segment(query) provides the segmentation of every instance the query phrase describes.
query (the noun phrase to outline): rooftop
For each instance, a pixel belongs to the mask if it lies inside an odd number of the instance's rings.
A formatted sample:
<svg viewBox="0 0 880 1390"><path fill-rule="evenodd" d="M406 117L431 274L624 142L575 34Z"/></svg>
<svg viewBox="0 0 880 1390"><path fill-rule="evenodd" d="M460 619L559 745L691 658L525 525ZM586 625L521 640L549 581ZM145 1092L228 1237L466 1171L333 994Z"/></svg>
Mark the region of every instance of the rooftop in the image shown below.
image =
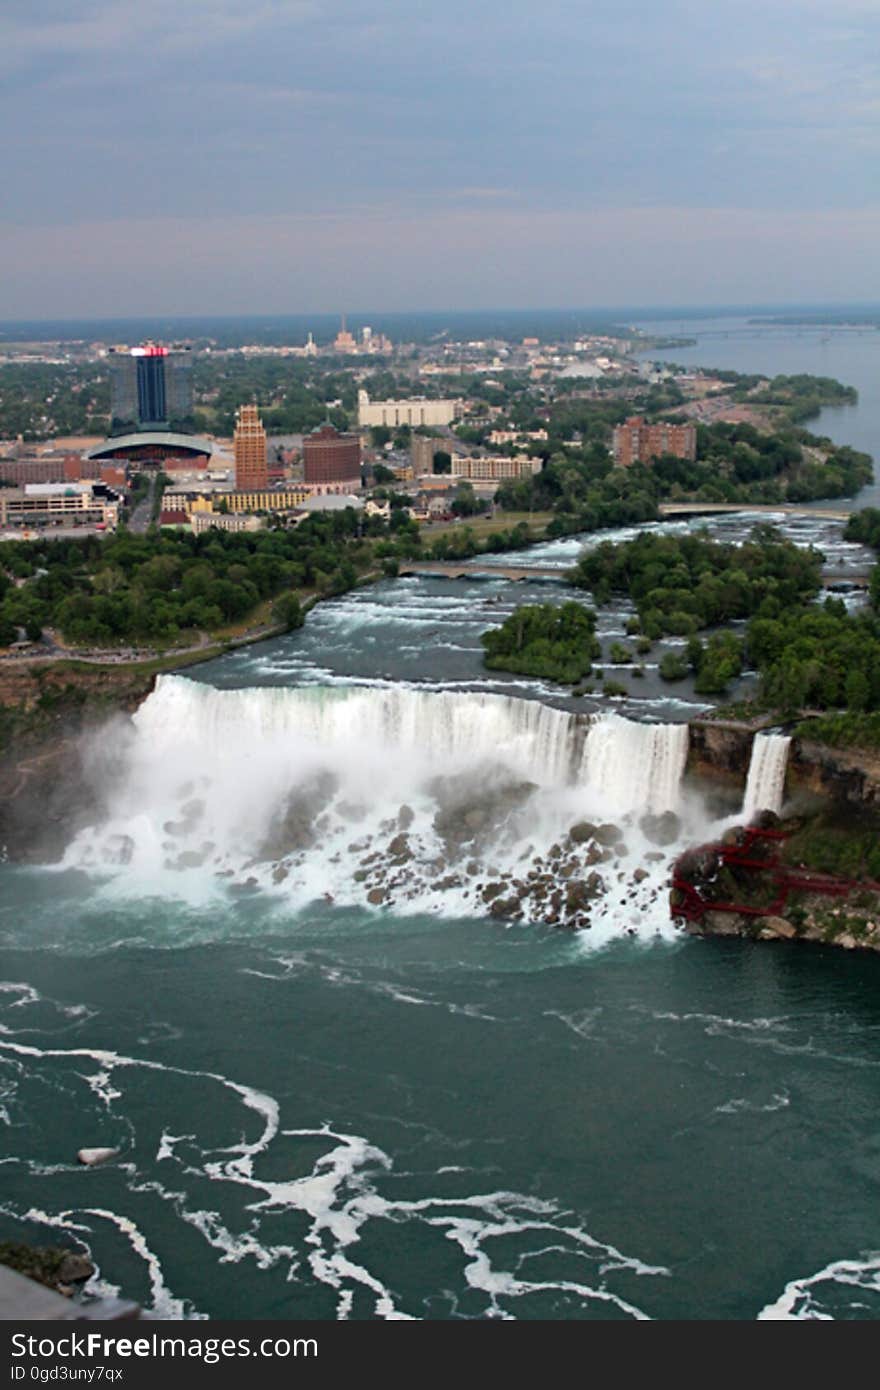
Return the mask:
<svg viewBox="0 0 880 1390"><path fill-rule="evenodd" d="M214 451L214 445L202 437L169 431L145 431L111 437L88 451L86 457L91 459L107 456L120 449L148 446L162 446L168 448L185 450L210 456Z"/></svg>

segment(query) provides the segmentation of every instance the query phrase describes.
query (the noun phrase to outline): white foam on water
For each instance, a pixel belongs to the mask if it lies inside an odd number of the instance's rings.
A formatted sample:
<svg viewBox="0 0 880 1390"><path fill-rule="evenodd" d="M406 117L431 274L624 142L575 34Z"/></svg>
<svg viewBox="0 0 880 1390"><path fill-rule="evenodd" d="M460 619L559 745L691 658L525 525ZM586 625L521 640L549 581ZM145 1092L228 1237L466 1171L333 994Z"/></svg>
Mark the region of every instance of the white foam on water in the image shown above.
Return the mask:
<svg viewBox="0 0 880 1390"><path fill-rule="evenodd" d="M790 1097L786 1091L773 1094L767 1102L763 1104L740 1097L732 1099L715 1107L715 1112L723 1114L732 1114L755 1113L759 1114L770 1113L788 1108L790 1104Z"/></svg>
<svg viewBox="0 0 880 1390"><path fill-rule="evenodd" d="M89 1249L87 1238L94 1235L93 1227L82 1221L72 1221L73 1216L98 1218L115 1226L128 1241L134 1251L146 1265L152 1302L149 1310L152 1316L161 1319L196 1319L202 1316L193 1309L187 1300L174 1297L166 1286L159 1259L150 1248L143 1234L130 1218L104 1208L80 1207L74 1212L67 1211L49 1213L39 1208L30 1207L24 1214L24 1219L54 1229L66 1230L75 1233ZM86 1285L86 1292L118 1297L120 1290L115 1286L97 1282L94 1276Z"/></svg>
<svg viewBox="0 0 880 1390"><path fill-rule="evenodd" d="M279 1128L279 1104L271 1097L218 1074L180 1068L97 1049L47 1049L2 1042L7 1053L32 1063L94 1061L110 1075L138 1068L163 1073L164 1083L154 1102L158 1107L178 1076L228 1088L264 1121L259 1138L204 1150L193 1136L173 1135L160 1121L161 1140L153 1158L133 1145L131 1162L118 1165L113 1175L114 1207L93 1201L109 1178L100 1168L89 1177L90 1204L53 1212L35 1204L10 1216L74 1233L84 1245L99 1238L94 1222L107 1222L123 1235L144 1266L150 1289L150 1315L162 1318L198 1317L193 1301L169 1291L160 1261L134 1218L122 1205L128 1192L142 1210L144 1196L156 1197L187 1228L198 1233L221 1266L252 1259L261 1271L282 1264L289 1282L300 1285L310 1280L333 1292L337 1319L351 1316L357 1299L368 1299L372 1317L390 1320L421 1318L429 1301L412 1305L359 1255L364 1231L380 1223L387 1227L378 1246L387 1249L397 1229L412 1222L455 1244L461 1252L460 1291L484 1296L481 1316L515 1318L518 1300L548 1293L643 1320L648 1313L612 1287L616 1275L666 1277L670 1270L640 1260L597 1238L553 1202L511 1191L470 1192L455 1198L434 1193L407 1200L384 1197L379 1186L394 1167L390 1156L366 1138L330 1126ZM323 1149L303 1176L277 1180L262 1177L253 1164L276 1140L310 1155L319 1141ZM529 1267L551 1253L582 1261L584 1278L528 1277ZM209 1204L213 1184L218 1184L228 1216L223 1217ZM442 1170L459 1180L471 1171L455 1164ZM162 1178L171 1171L178 1179L167 1184L155 1173L160 1161ZM96 1278L89 1291L109 1290ZM108 1102L125 1101L119 1089ZM120 1175L126 1183L120 1198L117 1185Z"/></svg>
<svg viewBox="0 0 880 1390"><path fill-rule="evenodd" d="M871 1252L858 1259L843 1259L832 1262L814 1274L790 1281L777 1299L763 1308L758 1314L758 1320L835 1320L835 1312L843 1301L843 1313L848 1312L847 1304L857 1305L863 1316L866 1312L874 1319L880 1314L880 1270L880 1254ZM870 1305L866 1307L863 1299L865 1294L873 1296Z"/></svg>

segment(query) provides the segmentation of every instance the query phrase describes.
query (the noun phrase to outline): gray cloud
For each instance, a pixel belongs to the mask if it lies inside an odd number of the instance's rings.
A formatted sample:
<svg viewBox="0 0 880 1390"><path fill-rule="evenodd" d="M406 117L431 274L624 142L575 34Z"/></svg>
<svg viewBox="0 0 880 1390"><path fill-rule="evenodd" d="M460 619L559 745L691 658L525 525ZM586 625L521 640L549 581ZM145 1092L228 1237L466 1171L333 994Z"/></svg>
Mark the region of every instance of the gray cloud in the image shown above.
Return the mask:
<svg viewBox="0 0 880 1390"><path fill-rule="evenodd" d="M808 279L819 229L833 210L869 219L879 200L876 170L880 116L877 52L880 21L874 0L743 0L727 8L688 0L481 0L448 0L442 8L408 0L73 0L5 0L0 25L0 134L9 232L30 229L16 244L39 311L54 312L39 286L34 248L54 236L57 262L70 276L88 262L92 237L114 245L113 224L137 257L149 256L157 224L195 226L225 275L216 281L186 272L187 237L156 272L166 283L199 284L212 301L192 308L225 308L235 256L223 226L310 227L306 213L349 221L355 249L359 222L379 216L400 229L410 214L418 219L418 245L462 296L468 285L464 243L443 241L458 218L479 220L485 236L512 234L501 212L535 231L553 217L573 235L592 221L642 230L642 263L631 244L630 265L651 264L651 219L672 208L716 238L722 213L753 239L771 225L785 225L792 236L788 264L804 281L793 297L813 297ZM375 305L382 303L381 243L369 252ZM527 284L552 284L536 255ZM850 268L848 221L834 221ZM592 251L616 264L614 247L601 242ZM298 255L321 254L300 236Z"/></svg>

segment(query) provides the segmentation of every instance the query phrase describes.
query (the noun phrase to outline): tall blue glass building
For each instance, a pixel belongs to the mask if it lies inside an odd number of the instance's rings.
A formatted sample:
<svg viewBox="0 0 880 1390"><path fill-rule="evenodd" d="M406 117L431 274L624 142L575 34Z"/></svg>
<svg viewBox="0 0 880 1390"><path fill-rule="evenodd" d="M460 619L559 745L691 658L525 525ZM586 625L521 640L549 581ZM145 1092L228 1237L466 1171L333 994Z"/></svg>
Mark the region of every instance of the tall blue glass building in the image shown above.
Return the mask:
<svg viewBox="0 0 880 1390"><path fill-rule="evenodd" d="M122 427L143 431L167 428L172 424L179 426L192 415L192 362L190 349L162 347L152 344L134 348L110 349L111 414L115 431Z"/></svg>

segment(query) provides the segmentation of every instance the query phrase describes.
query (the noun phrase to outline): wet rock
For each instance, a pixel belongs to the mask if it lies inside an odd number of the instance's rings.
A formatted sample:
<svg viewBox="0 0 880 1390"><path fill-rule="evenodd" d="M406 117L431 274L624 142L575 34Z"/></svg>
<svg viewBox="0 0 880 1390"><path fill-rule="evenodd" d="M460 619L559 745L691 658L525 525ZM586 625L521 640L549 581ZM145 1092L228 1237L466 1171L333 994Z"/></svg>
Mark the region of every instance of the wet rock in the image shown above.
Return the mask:
<svg viewBox="0 0 880 1390"><path fill-rule="evenodd" d="M570 840L577 844L586 843L596 839L596 826L589 822L581 821L570 827L568 834Z"/></svg>
<svg viewBox="0 0 880 1390"><path fill-rule="evenodd" d="M135 843L132 837L124 834L118 834L110 837L108 843L116 863L121 864L127 864L131 862L135 847Z"/></svg>
<svg viewBox="0 0 880 1390"><path fill-rule="evenodd" d="M386 898L386 889L377 887L370 890L367 894L367 901L372 905L378 906L384 902Z"/></svg>
<svg viewBox="0 0 880 1390"><path fill-rule="evenodd" d="M509 783L499 780L493 781L489 778L490 784L475 788L472 777L465 785L460 778L434 778L427 788L437 801L440 808L434 816L433 825L436 832L444 841L448 854L457 854L463 845L478 838L488 842L507 820L512 812L522 805L536 790L535 784L528 782Z"/></svg>
<svg viewBox="0 0 880 1390"><path fill-rule="evenodd" d="M665 857L660 851L648 851L643 856L646 862L661 862Z"/></svg>
<svg viewBox="0 0 880 1390"><path fill-rule="evenodd" d="M490 915L495 918L504 919L509 919L518 914L520 905L516 898L495 898L492 903L490 909Z"/></svg>
<svg viewBox="0 0 880 1390"><path fill-rule="evenodd" d="M702 929L709 934L724 936L743 936L747 930L747 920L735 913L716 911L709 910L705 913L702 920Z"/></svg>
<svg viewBox="0 0 880 1390"><path fill-rule="evenodd" d="M311 848L322 828L329 829L329 822L319 814L336 793L338 782L334 775L326 771L315 775L291 793L282 805L279 815L267 833L258 853L262 859L277 860L297 850Z"/></svg>
<svg viewBox="0 0 880 1390"><path fill-rule="evenodd" d="M768 916L757 919L756 924L758 931L759 939L763 940L784 939L791 939L797 937L797 930L791 922L779 916Z"/></svg>
<svg viewBox="0 0 880 1390"><path fill-rule="evenodd" d="M575 880L567 885L565 896L565 906L568 913L575 913L581 908L585 906L594 895L591 891L588 883L583 880Z"/></svg>
<svg viewBox="0 0 880 1390"><path fill-rule="evenodd" d="M279 884L287 879L289 875L289 871L287 867L283 865L276 865L272 873L272 880L274 884Z"/></svg>
<svg viewBox="0 0 880 1390"><path fill-rule="evenodd" d="M364 882L369 876L368 870L363 869L359 869L354 872L353 876L354 882Z"/></svg>
<svg viewBox="0 0 880 1390"><path fill-rule="evenodd" d="M612 846L618 844L623 838L623 833L619 826L609 823L603 823L596 827L594 831L594 837L598 843L604 846Z"/></svg>
<svg viewBox="0 0 880 1390"><path fill-rule="evenodd" d="M494 882L486 885L482 888L481 895L484 901L489 902L504 891L505 885L501 882Z"/></svg>
<svg viewBox="0 0 880 1390"><path fill-rule="evenodd" d="M711 846L699 847L686 851L678 859L676 863L676 873L688 882L697 882L708 879L714 875L718 865L717 856Z"/></svg>
<svg viewBox="0 0 880 1390"><path fill-rule="evenodd" d="M409 846L408 838L406 834L400 833L393 838L389 843L388 848L388 853L395 863L407 862L412 859L412 852Z"/></svg>
<svg viewBox="0 0 880 1390"><path fill-rule="evenodd" d="M743 827L737 826L732 826L723 832L720 838L720 843L729 846L740 846L744 844L745 838Z"/></svg>
<svg viewBox="0 0 880 1390"><path fill-rule="evenodd" d="M230 892L240 896L253 893L258 891L259 885L256 879L252 876L243 882L235 882L229 885Z"/></svg>
<svg viewBox="0 0 880 1390"><path fill-rule="evenodd" d="M639 822L639 827L646 838L653 844L661 846L667 846L676 842L681 837L681 820L673 811L667 811L660 814L649 814L642 817Z"/></svg>
<svg viewBox="0 0 880 1390"><path fill-rule="evenodd" d="M108 1161L119 1155L119 1149L107 1147L97 1147L95 1148L82 1148L77 1152L77 1161L84 1166L95 1166Z"/></svg>
<svg viewBox="0 0 880 1390"><path fill-rule="evenodd" d="M642 868L637 868L633 874L633 881L638 884L642 882L649 877L648 871Z"/></svg>
<svg viewBox="0 0 880 1390"><path fill-rule="evenodd" d="M589 866L601 862L608 857L608 851L602 849L594 842L588 845L582 856L582 862Z"/></svg>
<svg viewBox="0 0 880 1390"><path fill-rule="evenodd" d="M196 851L183 851L178 857L175 866L178 869L196 868L201 866L204 862L206 856L204 852Z"/></svg>
<svg viewBox="0 0 880 1390"><path fill-rule="evenodd" d="M410 828L415 818L415 813L409 805L405 804L400 807L397 819L397 823L401 830L405 831Z"/></svg>
<svg viewBox="0 0 880 1390"><path fill-rule="evenodd" d="M91 1260L86 1256L77 1252L69 1252L64 1255L58 1267L57 1278L60 1284L67 1286L82 1283L92 1277L95 1272L95 1267Z"/></svg>

